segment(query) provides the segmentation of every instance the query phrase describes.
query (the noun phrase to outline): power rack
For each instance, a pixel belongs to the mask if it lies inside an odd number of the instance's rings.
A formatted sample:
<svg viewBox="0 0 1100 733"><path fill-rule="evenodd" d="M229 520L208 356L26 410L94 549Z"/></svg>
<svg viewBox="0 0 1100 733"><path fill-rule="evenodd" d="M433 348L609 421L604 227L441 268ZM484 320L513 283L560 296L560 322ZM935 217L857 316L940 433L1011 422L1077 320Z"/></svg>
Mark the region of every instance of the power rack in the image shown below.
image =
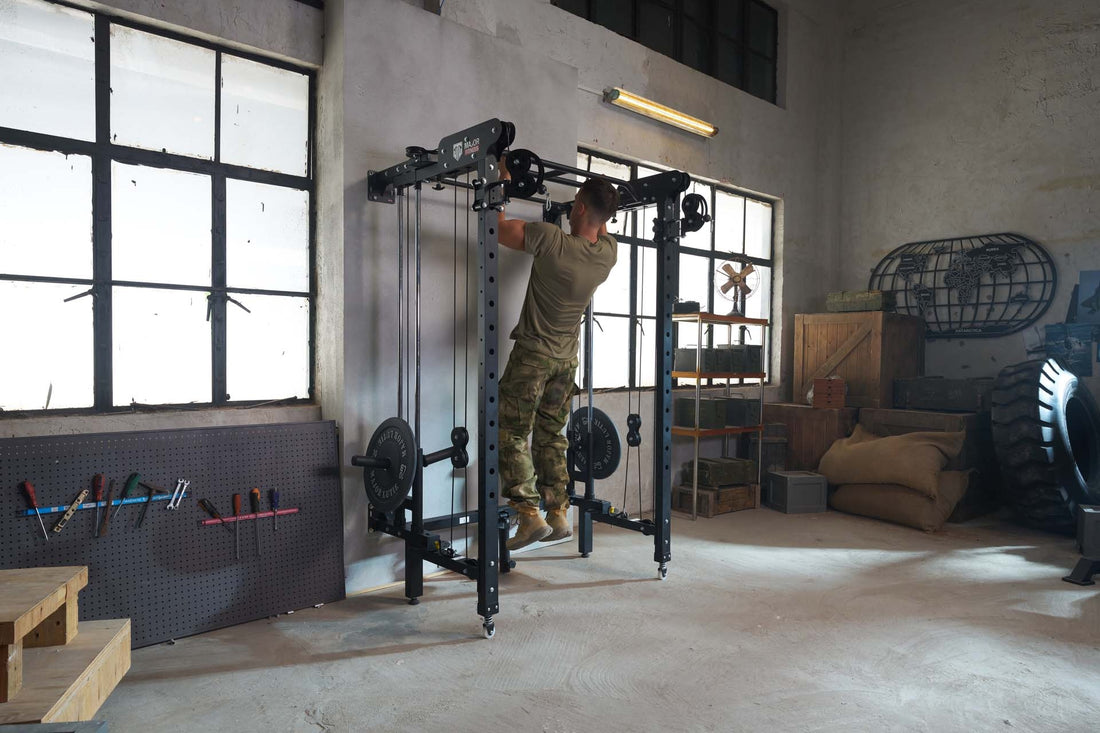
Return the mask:
<svg viewBox="0 0 1100 733"><path fill-rule="evenodd" d="M411 188L415 199L415 225L412 245L416 253L416 342L414 430L404 421L400 387L398 391L398 417L386 419L373 434L364 455L351 458L352 465L362 467L369 506L368 527L404 540L406 565L405 592L410 604L416 604L423 593L423 560L477 580L478 610L486 638L495 635L494 615L499 612L499 575L515 566L505 546L512 509L500 506L498 463L499 304L497 214L511 197L544 202L544 219L557 222L572 204L539 199L546 182L576 187L591 174L572 166L546 161L527 150L507 151L515 138L515 125L494 118L442 138L436 148L408 147L405 161L368 175L368 200L398 205L399 251L403 251L406 225L403 201ZM451 435L452 446L425 455L419 443L420 435L420 202L423 183L464 188L473 193L472 210L477 212L478 333L481 352L478 360L477 510L425 519L422 468L448 459L454 468L468 465L466 427L456 425ZM686 172L666 171L631 182L607 178L620 189L621 212L655 205L653 232L657 255L655 390L652 419L654 506L653 519L634 519L594 496L594 461L581 461L585 469L577 471L578 457L594 455L595 429L569 444L570 502L579 509L578 545L581 556L588 557L593 548L593 522L600 522L652 536L659 578L667 577L670 555L673 304L677 300L679 240L682 226L690 228L695 219L685 201L685 220L680 219L680 198L691 182ZM436 530L476 521L478 557L460 557ZM591 305L586 320L585 372L592 372ZM498 181L501 156L507 155L512 182ZM589 385L588 426L593 424L591 389ZM642 241L620 236L619 241L632 245ZM576 494L576 483L583 483L583 494Z"/></svg>

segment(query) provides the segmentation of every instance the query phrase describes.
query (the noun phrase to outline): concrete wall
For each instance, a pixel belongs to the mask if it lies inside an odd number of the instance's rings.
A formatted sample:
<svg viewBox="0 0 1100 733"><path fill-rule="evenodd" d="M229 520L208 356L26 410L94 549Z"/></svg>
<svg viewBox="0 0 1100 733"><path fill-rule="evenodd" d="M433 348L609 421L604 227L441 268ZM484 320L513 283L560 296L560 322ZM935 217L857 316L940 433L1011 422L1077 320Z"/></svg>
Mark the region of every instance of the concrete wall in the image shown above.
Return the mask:
<svg viewBox="0 0 1100 733"><path fill-rule="evenodd" d="M792 1L782 7L784 106L777 107L722 84L540 0L446 3L441 17L425 11L420 2L396 0L350 0L327 4L328 26L343 27L344 227L343 395L341 421L344 456L361 451L375 426L396 411L396 213L393 207L365 202L366 171L399 162L407 145L435 146L444 135L493 116L517 123L517 144L552 160L572 161L578 141L621 155L663 163L777 198L776 316L786 324L836 279L840 129L836 87L840 70L839 21L833 2ZM424 447L429 451L445 445L451 425L451 292L453 271L453 192L424 191ZM399 542L365 533L365 500L360 472L345 470L346 556L349 592L391 581L402 574ZM703 140L609 107L601 101L598 91L617 84L714 122L722 131L715 140ZM523 254L504 252L501 257L501 329L511 329L522 301L530 261ZM426 472L429 515L451 510L450 475L437 465ZM625 397L604 395L597 400L625 425ZM334 232L318 241L322 259L339 245ZM538 209L516 203L509 215L537 219ZM605 482L610 498L622 497L622 475ZM476 383L469 384L470 429L476 425ZM628 511L638 510L634 476L628 488ZM790 349L780 348L785 374L790 373ZM648 505L649 476L644 474L643 496ZM649 474L650 453L642 457L643 473ZM475 322L467 330L476 351ZM476 352L468 367L476 382ZM326 47L326 66L333 62L331 45ZM454 509L462 506L460 481ZM776 336L790 342L781 325Z"/></svg>
<svg viewBox="0 0 1100 733"><path fill-rule="evenodd" d="M851 3L844 48L842 283L847 288L866 288L869 271L886 252L905 242L1005 231L1021 233L1048 247L1058 267L1059 290L1044 322L1063 321L1079 269L1100 269L1100 164L1100 114L1100 5L1093 0L917 0L888 3L861 0ZM953 376L993 376L1002 366L1025 359L1022 336L1014 335L996 339L934 340L927 349L927 373Z"/></svg>

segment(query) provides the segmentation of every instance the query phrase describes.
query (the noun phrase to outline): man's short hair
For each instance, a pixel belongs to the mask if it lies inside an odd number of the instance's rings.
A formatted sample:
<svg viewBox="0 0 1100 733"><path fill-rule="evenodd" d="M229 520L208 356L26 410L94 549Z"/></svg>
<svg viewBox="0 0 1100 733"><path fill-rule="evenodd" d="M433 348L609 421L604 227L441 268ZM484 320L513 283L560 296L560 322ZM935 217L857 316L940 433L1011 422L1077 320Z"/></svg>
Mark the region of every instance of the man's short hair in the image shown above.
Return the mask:
<svg viewBox="0 0 1100 733"><path fill-rule="evenodd" d="M618 210L620 199L618 190L608 180L598 177L590 177L582 184L578 192L577 196L590 210L595 223L602 225L610 219Z"/></svg>

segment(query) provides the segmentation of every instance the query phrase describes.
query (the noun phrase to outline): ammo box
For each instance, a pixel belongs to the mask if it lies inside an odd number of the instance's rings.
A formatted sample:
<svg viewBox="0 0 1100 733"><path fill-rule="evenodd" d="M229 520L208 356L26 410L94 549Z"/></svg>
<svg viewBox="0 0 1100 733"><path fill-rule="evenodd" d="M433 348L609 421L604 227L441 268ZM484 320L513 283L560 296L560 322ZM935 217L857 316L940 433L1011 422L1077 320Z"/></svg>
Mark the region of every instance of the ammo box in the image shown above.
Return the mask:
<svg viewBox="0 0 1100 733"><path fill-rule="evenodd" d="M697 515L707 518L720 514L755 508L757 486L749 485L720 488L711 488L697 487ZM672 510L691 514L692 508L692 488L688 486L679 486L672 489Z"/></svg>
<svg viewBox="0 0 1100 733"><path fill-rule="evenodd" d="M725 398L726 408L725 425L737 427L756 426L761 424L761 404L759 399L736 397Z"/></svg>
<svg viewBox="0 0 1100 733"><path fill-rule="evenodd" d="M774 471L769 473L763 491L762 504L785 513L811 513L827 511L827 480L823 475L807 471Z"/></svg>
<svg viewBox="0 0 1100 733"><path fill-rule="evenodd" d="M725 363L728 368L724 371L739 374L754 374L762 372L762 346L750 344L728 344L720 346L717 350L728 354L728 359Z"/></svg>
<svg viewBox="0 0 1100 733"><path fill-rule="evenodd" d="M994 378L951 379L940 377L919 377L894 380L894 408L905 409L984 413L990 411Z"/></svg>
<svg viewBox="0 0 1100 733"><path fill-rule="evenodd" d="M699 402L700 413L698 428L703 429L716 429L726 427L726 398L700 397ZM695 396L690 397L678 397L675 402L675 424L678 426L694 428L696 424L695 415Z"/></svg>
<svg viewBox="0 0 1100 733"><path fill-rule="evenodd" d="M828 293L826 300L826 311L831 312L886 311L892 311L895 307L895 293L887 291L871 290L869 291L840 291Z"/></svg>
<svg viewBox="0 0 1100 733"><path fill-rule="evenodd" d="M778 423L768 423L763 426L763 444L760 456L760 463L763 475L776 471L783 471L787 469L788 455L788 442L786 425ZM748 455L753 457L757 456L757 443L760 438L759 433L751 433L748 437Z"/></svg>
<svg viewBox="0 0 1100 733"><path fill-rule="evenodd" d="M757 465L754 460L737 458L704 458L699 458L698 485L710 487L719 487L737 484L755 483L757 479ZM682 483L690 486L692 482L693 462L689 460L682 465Z"/></svg>

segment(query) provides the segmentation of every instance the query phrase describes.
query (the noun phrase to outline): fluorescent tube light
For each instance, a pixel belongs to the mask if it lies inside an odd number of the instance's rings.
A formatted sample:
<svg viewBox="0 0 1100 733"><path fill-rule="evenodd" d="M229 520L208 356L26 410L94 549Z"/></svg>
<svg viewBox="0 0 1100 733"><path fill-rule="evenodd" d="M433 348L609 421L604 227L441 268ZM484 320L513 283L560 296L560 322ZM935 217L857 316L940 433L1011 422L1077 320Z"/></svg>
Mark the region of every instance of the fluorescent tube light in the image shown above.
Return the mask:
<svg viewBox="0 0 1100 733"><path fill-rule="evenodd" d="M705 137L713 137L718 133L718 128L707 122L627 91L616 87L605 90L603 96L605 101L662 122Z"/></svg>

